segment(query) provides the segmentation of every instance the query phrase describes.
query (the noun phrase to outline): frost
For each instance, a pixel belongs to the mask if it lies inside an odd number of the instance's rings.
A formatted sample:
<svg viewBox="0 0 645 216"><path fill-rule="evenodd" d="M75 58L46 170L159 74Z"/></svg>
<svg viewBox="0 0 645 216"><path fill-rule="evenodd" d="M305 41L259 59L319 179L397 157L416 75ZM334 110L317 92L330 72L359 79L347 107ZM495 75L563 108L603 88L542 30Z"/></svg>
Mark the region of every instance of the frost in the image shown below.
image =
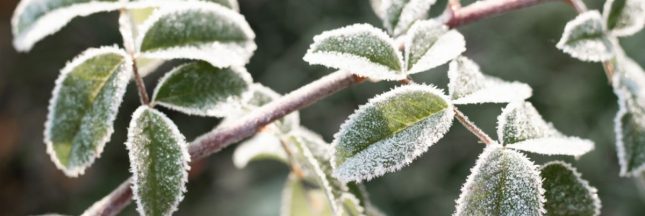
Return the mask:
<svg viewBox="0 0 645 216"><path fill-rule="evenodd" d="M607 37L605 31L606 30L599 12L594 10L583 13L579 15L573 20L568 22L565 27L564 32L560 40L556 46L559 49L575 58L585 61L592 61L596 62L608 60L613 56L613 47L610 40Z"/></svg>
<svg viewBox="0 0 645 216"><path fill-rule="evenodd" d="M605 24L613 36L630 36L642 30L645 25L645 0L607 0L605 4L603 13Z"/></svg>
<svg viewBox="0 0 645 216"><path fill-rule="evenodd" d="M128 130L128 138L126 142L131 166L130 170L133 175L132 189L134 198L137 204L137 211L142 215L170 215L177 210L177 206L183 198L183 194L186 190L185 184L187 183L190 158L188 151L188 144L173 122L162 113L147 106L140 106L133 114Z"/></svg>
<svg viewBox="0 0 645 216"><path fill-rule="evenodd" d="M468 178L461 190L461 194L457 202L455 216L486 215L541 215L545 214L544 205L545 200L543 196L542 182L536 166L530 160L520 153L508 149L496 144L488 146L479 157Z"/></svg>
<svg viewBox="0 0 645 216"><path fill-rule="evenodd" d="M546 199L545 206L548 215L581 215L596 216L600 214L600 209L601 205L597 193L597 189L589 185L587 181L581 178L581 176L574 167L567 163L559 161L554 161L543 165L540 171L543 181L542 185L545 190L544 194Z"/></svg>
<svg viewBox="0 0 645 216"><path fill-rule="evenodd" d="M615 125L616 141L619 162L621 166L621 176L629 176L636 175L645 170L645 72L638 64L628 57L620 53L611 62L614 66L614 77L613 79L614 91L618 98L619 110L614 120Z"/></svg>
<svg viewBox="0 0 645 216"><path fill-rule="evenodd" d="M355 24L341 28L325 32L314 37L314 43L311 45L303 59L311 64L317 64L346 71L375 80L398 80L403 79L407 76L402 72L403 64L402 57L393 40L383 31L368 24Z"/></svg>
<svg viewBox="0 0 645 216"><path fill-rule="evenodd" d="M405 54L407 73L411 74L425 71L443 64L457 57L466 50L464 37L460 33L455 30L448 30L448 27L433 20L417 21L411 28L405 39Z"/></svg>
<svg viewBox="0 0 645 216"><path fill-rule="evenodd" d="M399 87L369 100L367 104L360 106L343 124L339 132L335 134L333 143L334 153L332 161L334 168L334 176L345 182L369 180L380 175L397 170L406 165L423 153L433 144L437 142L450 128L454 115L452 105L442 91L432 86L413 84Z"/></svg>
<svg viewBox="0 0 645 216"><path fill-rule="evenodd" d="M273 159L287 163L288 160L287 155L282 146L280 139L273 134L268 132L260 132L251 138L245 141L238 146L235 151L233 155L233 162L236 167L240 169L245 168L248 163L256 160Z"/></svg>
<svg viewBox="0 0 645 216"><path fill-rule="evenodd" d="M410 26L412 26L415 21L424 19L426 18L431 7L435 2L435 0L372 0L371 3L374 10L378 17L382 19L385 28L393 35L400 35L406 32Z"/></svg>
<svg viewBox="0 0 645 216"><path fill-rule="evenodd" d="M465 57L458 57L451 62L449 66L448 76L450 81L448 85L449 90L449 94L454 104L496 103L505 103L517 101L522 101L528 98L532 95L532 89L526 84L518 82L509 82L501 80L497 78L485 75L481 72L479 66L471 60Z"/></svg>
<svg viewBox="0 0 645 216"><path fill-rule="evenodd" d="M554 128L552 124L546 122L532 105L528 102L512 102L507 105L502 112L498 119L497 133L500 140L506 147L520 150L549 155L569 155L578 157L592 150L594 145L592 141L573 137L567 137Z"/></svg>
<svg viewBox="0 0 645 216"><path fill-rule="evenodd" d="M67 64L62 70L58 78L49 103L47 119L45 123L44 140L47 146L47 152L58 169L62 170L67 176L74 177L84 173L85 169L91 165L95 159L99 157L105 145L109 140L113 130L113 123L125 92L127 84L132 74L131 67L132 63L125 52L115 47L103 47L99 48L88 49Z"/></svg>
<svg viewBox="0 0 645 216"><path fill-rule="evenodd" d="M220 69L204 62L194 62L181 65L177 67L160 79L152 98L152 104L156 104L193 115L223 117L235 112L241 108L241 102L245 94L250 93L248 90L252 82L250 74L242 67L233 67Z"/></svg>
<svg viewBox="0 0 645 216"><path fill-rule="evenodd" d="M100 12L117 10L123 6L118 0L103 0L101 1L95 0L22 0L15 9L11 22L14 39L13 43L15 48L19 51L25 52L30 50L34 44L51 34L55 33L76 17L89 15Z"/></svg>
<svg viewBox="0 0 645 216"><path fill-rule="evenodd" d="M152 15L143 25L137 43L142 56L148 58L171 59L187 59L204 60L217 67L240 66L245 65L257 47L253 41L255 35L243 16L236 12L220 5L206 2L191 1L179 3L167 3Z"/></svg>

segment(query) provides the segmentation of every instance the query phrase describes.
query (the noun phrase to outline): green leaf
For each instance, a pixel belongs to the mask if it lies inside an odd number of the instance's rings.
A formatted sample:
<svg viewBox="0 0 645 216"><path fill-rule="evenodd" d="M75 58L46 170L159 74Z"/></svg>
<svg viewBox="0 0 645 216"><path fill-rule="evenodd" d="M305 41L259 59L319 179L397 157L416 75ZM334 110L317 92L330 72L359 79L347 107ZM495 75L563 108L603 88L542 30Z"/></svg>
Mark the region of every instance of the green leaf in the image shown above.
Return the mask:
<svg viewBox="0 0 645 216"><path fill-rule="evenodd" d="M497 131L499 139L509 148L542 154L551 155L569 155L578 157L594 149L594 145L592 141L573 137L567 137L553 127L552 123L547 123L530 103L521 101L510 103L502 110L502 114L498 118L498 126Z"/></svg>
<svg viewBox="0 0 645 216"><path fill-rule="evenodd" d="M455 30L449 30L448 27L433 20L417 21L408 32L405 49L405 54L407 73L410 74L421 72L437 67L457 57L466 50L464 37L460 33Z"/></svg>
<svg viewBox="0 0 645 216"><path fill-rule="evenodd" d="M600 214L600 209L601 205L598 197L596 188L590 186L588 182L581 178L580 174L570 164L559 161L555 161L544 164L539 172L543 180L542 185L545 191L544 195L546 199L545 208L548 216L566 216L570 215L585 216L595 216Z"/></svg>
<svg viewBox="0 0 645 216"><path fill-rule="evenodd" d="M614 66L614 74L613 81L614 91L618 98L619 110L614 120L615 122L616 143L619 161L621 166L621 176L634 176L645 170L645 71L633 60L621 53L616 56L610 63Z"/></svg>
<svg viewBox="0 0 645 216"><path fill-rule="evenodd" d="M314 42L309 48L303 59L311 64L316 64L347 71L376 80L398 80L403 79L407 76L402 72L403 66L402 57L393 40L383 31L368 24L355 24L349 26L325 32L314 37Z"/></svg>
<svg viewBox="0 0 645 216"><path fill-rule="evenodd" d="M288 164L288 159L287 154L284 150L280 138L273 133L261 131L249 139L242 142L235 150L233 154L233 161L235 166L240 169L245 168L251 161L266 160L268 159L280 161Z"/></svg>
<svg viewBox="0 0 645 216"><path fill-rule="evenodd" d="M523 155L515 151L494 144L488 146L480 156L461 190L461 194L457 202L456 211L455 216L488 215L543 215L544 211L544 200L541 180L536 166L527 158Z"/></svg>
<svg viewBox="0 0 645 216"><path fill-rule="evenodd" d="M87 16L99 12L117 10L121 7L119 0L21 0L15 10L11 21L14 40L13 41L14 47L19 51L29 51L33 45L45 37L58 31L74 18L80 16Z"/></svg>
<svg viewBox="0 0 645 216"><path fill-rule="evenodd" d="M532 95L532 89L526 84L518 82L510 82L486 75L481 72L479 66L473 61L465 57L458 57L451 62L449 66L448 76L450 81L448 85L449 89L449 94L454 104L498 103L507 103L517 101L522 101L528 98Z"/></svg>
<svg viewBox="0 0 645 216"><path fill-rule="evenodd" d="M603 13L605 24L612 35L619 36L630 36L642 30L645 25L645 1L641 0L607 0L605 4Z"/></svg>
<svg viewBox="0 0 645 216"><path fill-rule="evenodd" d="M133 114L128 131L128 138L126 142L131 166L130 170L133 174L132 191L137 204L137 211L142 215L170 215L177 210L177 206L183 198L183 194L186 190L186 184L188 175L190 156L188 152L188 144L173 122L162 113L147 106L141 106Z"/></svg>
<svg viewBox="0 0 645 216"><path fill-rule="evenodd" d="M324 193L322 190L307 184L303 181L292 174L290 174L285 185L282 193L281 216L333 216L331 208L326 200Z"/></svg>
<svg viewBox="0 0 645 216"><path fill-rule="evenodd" d="M240 108L240 104L243 96L247 91L252 82L250 74L242 67L236 67L220 69L213 66L205 62L193 62L185 64L179 66L168 73L160 80L154 92L153 99L153 103L189 114L195 115L224 117Z"/></svg>
<svg viewBox="0 0 645 216"><path fill-rule="evenodd" d="M399 35L405 33L415 21L424 19L426 18L431 7L435 2L435 0L371 0L372 7L379 18L381 18L386 29L393 35Z"/></svg>
<svg viewBox="0 0 645 216"><path fill-rule="evenodd" d="M607 36L601 15L598 11L593 10L580 14L573 20L568 22L565 27L564 32L560 40L556 46L559 49L575 58L584 61L589 61L598 62L608 60L614 55L612 43Z"/></svg>
<svg viewBox="0 0 645 216"><path fill-rule="evenodd" d="M334 151L332 162L334 166L334 176L345 182L368 180L386 173L398 170L426 151L430 146L438 141L450 128L453 118L453 110L452 105L442 91L432 86L412 84L399 87L369 100L367 104L363 105L343 123L339 132L335 134L333 143Z"/></svg>
<svg viewBox="0 0 645 216"><path fill-rule="evenodd" d="M293 159L305 173L309 174L313 181L324 191L334 215L364 215L364 209L361 205L360 201L350 192L347 184L343 183L332 176L332 167L330 161L331 146L327 143L318 135L301 127L299 130L295 130L291 134L290 140L295 148Z"/></svg>
<svg viewBox="0 0 645 216"><path fill-rule="evenodd" d="M143 25L137 43L143 57L163 59L191 59L207 61L214 66L222 68L230 66L241 66L246 64L257 47L253 41L255 36L249 25L241 14L215 3L189 1L166 5L152 15Z"/></svg>
<svg viewBox="0 0 645 216"><path fill-rule="evenodd" d="M82 53L63 68L60 75L56 81L56 85L49 103L47 120L45 124L44 140L47 145L47 151L55 165L68 176L74 177L84 173L85 169L91 165L95 159L99 157L113 130L113 123L132 73L132 63L125 52L115 47L106 47L89 49Z"/></svg>

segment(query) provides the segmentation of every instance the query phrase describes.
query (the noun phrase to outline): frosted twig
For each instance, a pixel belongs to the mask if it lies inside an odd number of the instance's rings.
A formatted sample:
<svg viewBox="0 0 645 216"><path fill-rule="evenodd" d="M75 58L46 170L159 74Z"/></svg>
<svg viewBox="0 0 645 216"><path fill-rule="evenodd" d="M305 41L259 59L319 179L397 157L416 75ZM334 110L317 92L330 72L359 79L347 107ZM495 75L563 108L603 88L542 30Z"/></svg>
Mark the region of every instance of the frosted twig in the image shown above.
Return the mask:
<svg viewBox="0 0 645 216"><path fill-rule="evenodd" d="M225 147L252 135L262 126L282 117L291 112L305 107L334 93L364 80L366 78L339 71L315 81L273 102L262 107L244 118L225 128L217 129L203 135L198 139L191 143L190 147L191 161L196 162L209 155L217 152ZM455 14L441 21L452 28L491 16L553 0L490 0L471 4L456 11ZM123 187L123 185L129 185L129 181L127 181L92 207L93 211L98 213L88 215L115 215L131 202L131 187ZM457 114L459 122L461 120L459 114ZM488 138L488 142L492 143L492 139ZM111 200L107 202L100 202L104 200ZM455 109L456 113L462 113Z"/></svg>
<svg viewBox="0 0 645 216"><path fill-rule="evenodd" d="M149 105L150 101L149 97L146 90L145 84L141 76L138 71L135 54L136 52L134 49L133 38L133 34L124 34L122 31L123 41L123 46L125 47L128 54L132 61L132 69L134 76L135 82L138 90L139 96L140 101L142 105ZM127 12L125 8L120 8L120 15L124 19L128 19L128 22L123 22L119 25L128 25L120 27L128 30L128 31L132 29L130 25L129 18Z"/></svg>
<svg viewBox="0 0 645 216"><path fill-rule="evenodd" d="M455 106L454 109L455 116L458 121L467 129L473 134L478 137L479 140L483 143L487 145L489 145L494 143L496 142L492 139L484 132L472 122Z"/></svg>

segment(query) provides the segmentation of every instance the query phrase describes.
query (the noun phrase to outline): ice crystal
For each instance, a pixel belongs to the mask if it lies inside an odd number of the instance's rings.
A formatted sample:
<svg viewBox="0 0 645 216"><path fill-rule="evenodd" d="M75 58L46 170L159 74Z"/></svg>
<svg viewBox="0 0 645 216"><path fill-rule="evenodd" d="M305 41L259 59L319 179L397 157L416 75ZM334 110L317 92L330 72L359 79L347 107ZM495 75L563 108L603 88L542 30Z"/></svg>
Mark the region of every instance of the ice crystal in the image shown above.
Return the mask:
<svg viewBox="0 0 645 216"><path fill-rule="evenodd" d="M560 40L556 46L559 49L575 58L585 61L593 61L595 62L607 60L613 56L613 47L611 42L605 33L606 29L601 16L599 12L594 10L583 13L579 15L573 20L568 22L565 27L564 32Z"/></svg>
<svg viewBox="0 0 645 216"><path fill-rule="evenodd" d="M605 24L612 35L619 36L630 36L642 30L645 25L645 0L606 0L603 13Z"/></svg>
<svg viewBox="0 0 645 216"><path fill-rule="evenodd" d="M581 175L570 164L560 161L554 161L543 165L540 170L540 174L543 179L542 185L545 191L544 195L546 199L545 208L549 216L569 215L596 216L600 214L600 209L601 205L597 193L597 189L589 185L587 181L581 178Z"/></svg>
<svg viewBox="0 0 645 216"><path fill-rule="evenodd" d="M443 64L453 59L458 56L466 50L464 37L460 33L455 30L449 30L448 27L433 20L417 21L412 27L407 34L405 41L405 54L407 73L411 74L425 71Z"/></svg>

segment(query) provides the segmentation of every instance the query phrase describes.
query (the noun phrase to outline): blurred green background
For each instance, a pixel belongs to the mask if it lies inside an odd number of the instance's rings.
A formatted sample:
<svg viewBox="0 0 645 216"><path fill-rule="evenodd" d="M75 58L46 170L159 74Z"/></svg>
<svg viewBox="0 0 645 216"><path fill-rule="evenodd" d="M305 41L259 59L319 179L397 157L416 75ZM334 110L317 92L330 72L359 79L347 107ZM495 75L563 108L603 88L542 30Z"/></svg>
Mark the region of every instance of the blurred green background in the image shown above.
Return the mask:
<svg viewBox="0 0 645 216"><path fill-rule="evenodd" d="M123 144L130 115L139 104L133 83L128 88L128 93L117 118L115 132L101 157L84 175L77 178L68 178L55 168L45 151L42 135L47 106L56 77L66 62L87 48L121 43L117 29L117 13L104 13L76 19L58 33L37 44L30 53L16 53L11 44L10 19L18 0L2 0L0 7L0 215L17 215L51 213L78 214L110 191L129 176L127 153ZM602 204L602 215L645 215L645 197L633 179L620 178L614 142L613 118L617 110L616 99L599 64L580 62L558 51L555 46L567 21L575 17L575 12L563 2L552 2L487 19L458 28L467 38L467 55L479 63L484 72L508 80L517 80L531 84L535 95L530 99L546 119L566 134L589 138L596 142L596 150L576 160L566 157L545 157L529 154L538 164L559 158L573 163L590 183L598 188ZM333 71L319 66L311 66L301 60L313 37L323 31L355 23L368 23L381 26L366 0L240 0L241 11L256 32L258 48L248 67L255 80L284 94ZM459 124L455 123L447 136L407 167L366 183L374 203L389 215L450 215L463 183L483 146ZM270 161L253 163L244 170L235 169L231 161L232 147L193 166L187 194L175 215L279 215L280 191L289 170L280 163ZM343 91L301 111L302 124L320 133L329 141L345 118L360 104L375 95L393 87L395 83L364 83ZM162 110L173 119L189 140L211 129L219 120L185 115L167 110ZM459 107L488 133L494 136L496 119L502 105L478 105ZM645 32L620 41L630 56L645 66ZM413 76L417 81L436 84L443 89L447 85L446 65L431 71ZM172 62L164 65L155 73L145 78L150 92L162 74L173 66ZM436 15L443 10L446 0L440 0L431 11ZM586 1L591 9L601 8L603 0ZM131 204L122 215L137 214Z"/></svg>

